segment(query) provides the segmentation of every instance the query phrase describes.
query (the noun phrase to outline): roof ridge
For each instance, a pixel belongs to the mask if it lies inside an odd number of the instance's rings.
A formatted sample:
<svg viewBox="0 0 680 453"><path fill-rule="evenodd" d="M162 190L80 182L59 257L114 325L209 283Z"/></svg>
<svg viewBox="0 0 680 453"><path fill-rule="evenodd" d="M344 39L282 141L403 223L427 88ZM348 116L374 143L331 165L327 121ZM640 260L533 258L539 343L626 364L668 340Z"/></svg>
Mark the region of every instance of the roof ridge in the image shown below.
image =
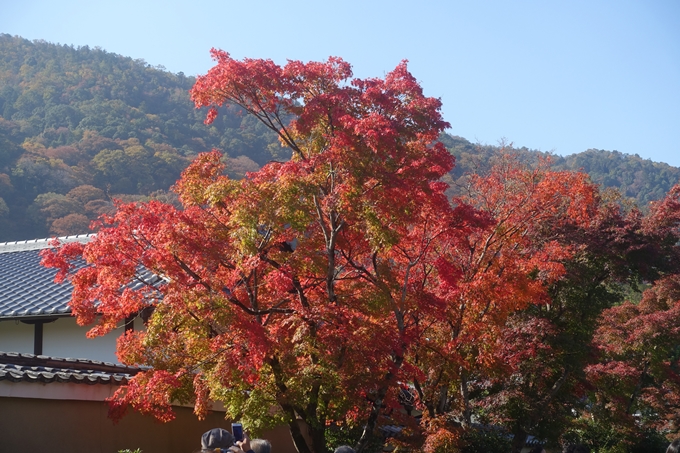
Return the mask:
<svg viewBox="0 0 680 453"><path fill-rule="evenodd" d="M7 352L0 351L0 364L8 364L20 366L37 367L46 367L58 369L85 370L106 372L113 373L123 373L133 375L143 370L143 368L135 367L90 359L63 358L25 353Z"/></svg>
<svg viewBox="0 0 680 453"><path fill-rule="evenodd" d="M55 238L44 238L40 239L35 239L29 240L8 242L0 243L0 253L9 253L13 252L45 249L50 247L50 241ZM91 233L58 237L56 239L63 243L76 242L87 243L97 234Z"/></svg>

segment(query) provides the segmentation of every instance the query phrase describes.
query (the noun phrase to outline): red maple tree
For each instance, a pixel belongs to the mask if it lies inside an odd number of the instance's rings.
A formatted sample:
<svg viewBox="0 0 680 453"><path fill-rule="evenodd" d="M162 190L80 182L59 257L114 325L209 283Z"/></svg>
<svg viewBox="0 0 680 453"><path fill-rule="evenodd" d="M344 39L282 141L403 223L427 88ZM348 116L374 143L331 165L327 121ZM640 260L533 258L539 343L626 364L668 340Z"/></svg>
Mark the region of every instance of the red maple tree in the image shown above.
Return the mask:
<svg viewBox="0 0 680 453"><path fill-rule="evenodd" d="M485 224L469 230L466 235L448 243L435 264L442 282L438 296L445 302L433 318L420 312L421 339L415 360L425 379L415 376L414 383L429 418L440 417L457 420L463 427L470 427L474 408L471 394L494 370L508 365L502 351L507 349L506 333L508 320L511 315L532 305L550 305L550 286L564 277L566 271L564 263L580 250L563 232L588 225L594 217L599 199L597 186L591 183L585 174L551 171L547 161L533 168L520 164L512 154L501 154L487 175L471 175L467 195L458 202L475 208L478 216L488 220ZM512 339L524 338L517 350L527 352L534 349L533 336L524 330Z"/></svg>
<svg viewBox="0 0 680 453"><path fill-rule="evenodd" d="M673 337L672 311L666 312L669 306L649 303L651 295L659 292L655 289L645 294L640 303L621 303L643 285L653 285L667 288L669 280L680 270L678 188L674 188L664 200L655 204L647 216L634 208L624 209L615 194L605 192L595 206L595 215L585 224L549 229L576 252L564 262L565 274L548 287L548 304L531 306L511 316L494 351L499 367L479 376L475 388L475 406L490 422L504 426L515 435L514 451L520 451L527 433L556 442L564 435L578 437L602 448L612 442L620 446L642 441L645 429L668 431L658 423L650 423L646 416L665 412L647 405L638 405L643 399L635 388L637 384L652 385L649 376L641 379L640 352L647 349L657 351L660 357L673 357L667 353L676 349L677 342ZM593 353L593 338L600 353ZM669 391L669 402L676 397ZM664 347L655 346L658 339Z"/></svg>
<svg viewBox="0 0 680 453"><path fill-rule="evenodd" d="M234 103L278 133L282 144L293 150L291 162L272 162L238 182L227 177L219 152L202 154L186 169L174 188L183 206L182 210L159 202L119 205L115 216L105 217L96 239L85 245L69 244L45 255L45 264L61 268L60 278L69 278L74 285L71 306L80 323L98 322L89 335L105 334L128 316L153 309L145 331L129 333L120 339L117 352L122 363L153 366L115 394L112 412L119 417L128 405L166 420L172 417L170 404L172 400L194 401L197 415L205 414L211 400L223 401L230 416L239 418L253 430L276 423L287 423L299 452L326 452L325 429L331 422L358 423L366 429L356 448L362 449L373 434L382 412L398 405L399 387L414 370L406 357L417 335L414 313L435 315L442 303L438 278L431 265L447 243L459 241L479 219L468 205L451 206L440 178L453 168L453 158L436 139L448 124L441 119L439 99L427 98L403 62L383 79L353 79L349 64L336 57L324 63L289 61L283 68L268 60L234 60L226 52L212 51L218 64L198 80L191 93L197 107L210 106L207 123L216 117L219 105ZM71 260L82 256L90 266L69 275ZM305 420L312 442L307 446L297 418ZM147 278L148 271L163 281Z"/></svg>
<svg viewBox="0 0 680 453"><path fill-rule="evenodd" d="M226 176L225 157L216 151L199 155L174 186L182 208L158 202L119 204L115 215L102 217L98 235L87 245L72 243L44 253L44 264L61 269L57 277L73 283L71 307L81 324L96 323L88 335L104 335L132 315L147 314L146 330L126 333L118 342L118 357L125 364L151 366L118 391L112 400L112 415L121 417L128 406L165 420L171 419L173 401L194 402L196 415L203 416L213 400L224 403L229 417L238 417L251 431L286 422L299 452L326 452L326 430L335 423L364 427L356 449L365 449L385 415L398 419L402 396L414 390L418 404L434 422L428 448L455 440L442 416L455 415L463 427L471 423L473 404L469 391L491 374L510 379L532 368L524 365L551 352L547 338L560 330L540 316L528 320L512 316L533 307L556 305L554 288L569 280L569 263L606 249L616 250L605 264L620 275L633 271L655 279L673 269L677 238L673 201L667 201L648 219L636 214L622 224L615 215L607 217L596 187L583 174L551 171L546 164L527 168L504 155L488 175L471 176L468 195L450 201L441 178L453 168L454 159L437 139L447 125L440 115L441 101L426 96L403 62L383 78L353 79L350 65L339 58L307 63L292 60L282 67L269 60L235 60L223 51L212 51L217 65L198 79L190 94L198 107L209 107L206 122L211 123L225 104L251 114L276 133L293 156L289 162L272 162L236 181ZM544 382L560 381L559 372L544 374ZM83 258L89 265L74 272L73 261ZM298 420L305 421L309 444Z"/></svg>
<svg viewBox="0 0 680 453"><path fill-rule="evenodd" d="M622 432L637 433L642 429L654 429L672 439L680 432L680 326L680 200L680 185L676 185L663 200L654 204L650 213L638 223L638 233L652 238L648 245L640 241L636 244L637 253L650 259L644 270L650 275L647 281L652 286L644 292L639 302L626 302L603 311L594 339L594 344L598 352L598 361L587 367L586 372L594 387L594 409L600 417Z"/></svg>

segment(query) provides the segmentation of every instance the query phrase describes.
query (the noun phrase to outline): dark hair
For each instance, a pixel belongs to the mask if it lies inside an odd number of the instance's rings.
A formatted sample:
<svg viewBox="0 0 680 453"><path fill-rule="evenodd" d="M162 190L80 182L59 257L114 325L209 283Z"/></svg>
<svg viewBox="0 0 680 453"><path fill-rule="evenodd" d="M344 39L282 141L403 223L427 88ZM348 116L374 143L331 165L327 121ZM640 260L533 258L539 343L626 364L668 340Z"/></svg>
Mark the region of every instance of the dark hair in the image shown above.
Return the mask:
<svg viewBox="0 0 680 453"><path fill-rule="evenodd" d="M535 446L530 452L531 453L541 453L545 450L544 449L542 445L537 445L539 446Z"/></svg>
<svg viewBox="0 0 680 453"><path fill-rule="evenodd" d="M666 451L666 453L680 453L680 439L673 441L668 447Z"/></svg>

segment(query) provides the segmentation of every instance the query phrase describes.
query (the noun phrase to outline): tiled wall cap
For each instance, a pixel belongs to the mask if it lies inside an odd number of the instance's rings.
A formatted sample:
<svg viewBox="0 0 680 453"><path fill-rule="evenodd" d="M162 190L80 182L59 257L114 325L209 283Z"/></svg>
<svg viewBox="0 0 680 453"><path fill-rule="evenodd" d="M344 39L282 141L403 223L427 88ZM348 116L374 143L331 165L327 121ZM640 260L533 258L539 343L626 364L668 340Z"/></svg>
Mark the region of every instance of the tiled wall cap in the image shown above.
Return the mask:
<svg viewBox="0 0 680 453"><path fill-rule="evenodd" d="M0 253L6 253L18 251L33 250L38 250L50 247L49 242L52 238L44 238L42 239L38 239L0 243ZM82 235L65 236L57 238L62 242L66 243L73 242L77 242L88 243L95 235L93 234L80 234Z"/></svg>

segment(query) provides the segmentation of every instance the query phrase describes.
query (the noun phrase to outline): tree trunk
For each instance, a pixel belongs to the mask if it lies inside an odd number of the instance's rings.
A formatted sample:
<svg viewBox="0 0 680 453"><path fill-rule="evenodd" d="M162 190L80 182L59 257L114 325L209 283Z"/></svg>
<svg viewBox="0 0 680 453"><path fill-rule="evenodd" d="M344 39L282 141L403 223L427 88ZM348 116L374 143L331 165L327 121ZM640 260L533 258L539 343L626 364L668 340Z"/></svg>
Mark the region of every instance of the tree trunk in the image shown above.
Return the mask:
<svg viewBox="0 0 680 453"><path fill-rule="evenodd" d="M324 451L314 452L310 449L301 431L300 426L297 419L294 419L289 422L289 429L293 442L298 453L325 453Z"/></svg>
<svg viewBox="0 0 680 453"><path fill-rule="evenodd" d="M312 448L315 453L326 453L327 451L325 435L325 431L324 427L315 427L309 426L308 430L312 443Z"/></svg>
<svg viewBox="0 0 680 453"><path fill-rule="evenodd" d="M512 453L520 453L524 447L526 443L527 435L526 431L523 429L518 427L513 430L513 434L514 436L512 442Z"/></svg>
<svg viewBox="0 0 680 453"><path fill-rule="evenodd" d="M441 415L445 413L447 408L448 402L448 388L446 385L442 385L441 387L440 385L440 394L438 403L437 408L437 415Z"/></svg>
<svg viewBox="0 0 680 453"><path fill-rule="evenodd" d="M393 372L388 372L385 377L384 383L377 393L376 397L373 401L373 405L362 434L355 448L356 453L361 453L368 444L370 440L374 437L374 432L376 428L379 415L383 407L384 400L390 387L394 384L393 380L394 376ZM395 369L399 369L403 365L404 359L404 355L397 355L393 361ZM401 323L400 328L403 326Z"/></svg>
<svg viewBox="0 0 680 453"><path fill-rule="evenodd" d="M361 437L355 447L356 453L361 453L368 444L372 437L377 424L378 417L383 406L383 402L388 389L386 385L380 389L379 389L377 398L374 400L372 409Z"/></svg>
<svg viewBox="0 0 680 453"><path fill-rule="evenodd" d="M463 405L462 421L461 424L466 429L470 427L471 423L472 410L470 406L468 389L467 382L467 375L465 370L461 368L460 377L460 393Z"/></svg>
<svg viewBox="0 0 680 453"><path fill-rule="evenodd" d="M277 395L278 402L284 413L286 413L289 419L289 429L293 442L298 453L326 453L324 426L320 426L321 434L318 433L319 427L313 426L315 419L310 423L309 414L306 414L304 409L289 403L286 396L287 388L283 380L283 374L278 357L272 356L268 361L274 373L275 381L279 391ZM299 414L305 423L311 438L312 444L311 448L302 432L298 419ZM315 418L316 405L316 401L312 401L307 408L307 412L314 413ZM321 446L319 446L319 437L321 440Z"/></svg>

